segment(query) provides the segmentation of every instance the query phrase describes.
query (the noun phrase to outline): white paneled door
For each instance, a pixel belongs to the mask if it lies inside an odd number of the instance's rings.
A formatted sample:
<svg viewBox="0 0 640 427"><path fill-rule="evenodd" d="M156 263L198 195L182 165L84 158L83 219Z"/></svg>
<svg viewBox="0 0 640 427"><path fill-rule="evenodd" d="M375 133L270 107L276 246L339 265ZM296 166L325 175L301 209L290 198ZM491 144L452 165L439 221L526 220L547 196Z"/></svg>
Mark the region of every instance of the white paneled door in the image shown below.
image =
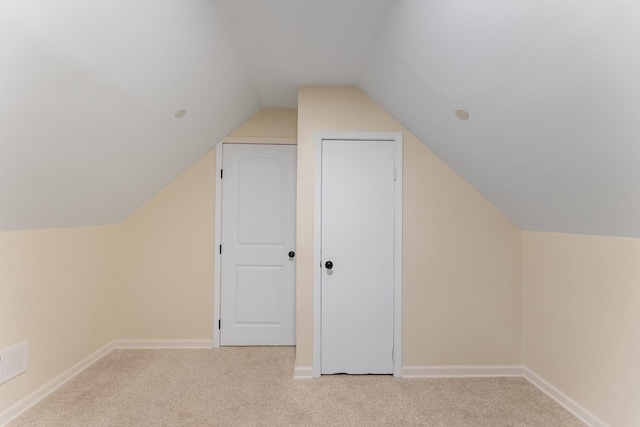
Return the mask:
<svg viewBox="0 0 640 427"><path fill-rule="evenodd" d="M220 345L295 345L295 199L296 177L296 145L225 144L223 154L222 203Z"/></svg>
<svg viewBox="0 0 640 427"><path fill-rule="evenodd" d="M394 254L395 176L394 141L322 140L321 204L321 374L390 374L395 372L392 353L394 344Z"/></svg>

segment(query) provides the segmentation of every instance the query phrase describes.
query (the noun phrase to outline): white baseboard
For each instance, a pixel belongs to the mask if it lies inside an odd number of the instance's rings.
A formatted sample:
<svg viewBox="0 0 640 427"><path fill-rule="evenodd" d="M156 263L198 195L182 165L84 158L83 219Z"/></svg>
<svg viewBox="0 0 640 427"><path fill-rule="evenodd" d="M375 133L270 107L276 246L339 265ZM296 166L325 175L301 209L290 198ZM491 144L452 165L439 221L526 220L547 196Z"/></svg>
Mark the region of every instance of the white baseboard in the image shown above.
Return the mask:
<svg viewBox="0 0 640 427"><path fill-rule="evenodd" d="M297 364L294 368L294 376L293 374L294 379L313 379L313 367L311 366L297 366Z"/></svg>
<svg viewBox="0 0 640 427"><path fill-rule="evenodd" d="M538 375L528 368L524 367L523 370L523 375L527 380L554 400L570 412L588 426L591 427L607 427L606 423L599 419L584 408L564 393Z"/></svg>
<svg viewBox="0 0 640 427"><path fill-rule="evenodd" d="M57 389L94 363L103 357L114 349L113 342L111 342L101 348L77 363L30 394L5 410L0 415L0 426L4 426Z"/></svg>
<svg viewBox="0 0 640 427"><path fill-rule="evenodd" d="M112 343L114 349L209 349L213 348L213 340L114 340Z"/></svg>
<svg viewBox="0 0 640 427"><path fill-rule="evenodd" d="M436 378L459 377L500 377L523 376L523 367L520 365L429 365L427 366L404 366L402 369L402 378Z"/></svg>

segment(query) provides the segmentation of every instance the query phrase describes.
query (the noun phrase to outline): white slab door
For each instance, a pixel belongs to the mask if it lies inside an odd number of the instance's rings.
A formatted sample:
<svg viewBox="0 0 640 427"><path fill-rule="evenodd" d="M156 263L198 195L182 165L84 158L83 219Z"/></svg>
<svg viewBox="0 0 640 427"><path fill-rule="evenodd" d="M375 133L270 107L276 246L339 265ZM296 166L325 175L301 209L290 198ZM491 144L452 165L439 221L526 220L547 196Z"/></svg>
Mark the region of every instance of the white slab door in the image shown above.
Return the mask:
<svg viewBox="0 0 640 427"><path fill-rule="evenodd" d="M394 141L322 140L321 204L321 374L389 374L393 373L394 323L395 159Z"/></svg>
<svg viewBox="0 0 640 427"><path fill-rule="evenodd" d="M296 157L296 145L225 144L223 154L222 204L220 341L221 345L295 345L295 219Z"/></svg>

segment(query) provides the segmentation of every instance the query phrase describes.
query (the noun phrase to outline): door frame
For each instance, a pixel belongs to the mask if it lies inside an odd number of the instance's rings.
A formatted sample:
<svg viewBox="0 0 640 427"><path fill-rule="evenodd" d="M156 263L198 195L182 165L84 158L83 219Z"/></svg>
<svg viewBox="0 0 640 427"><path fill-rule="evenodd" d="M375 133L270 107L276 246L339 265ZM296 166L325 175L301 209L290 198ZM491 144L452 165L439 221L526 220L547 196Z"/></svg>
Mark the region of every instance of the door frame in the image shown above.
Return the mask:
<svg viewBox="0 0 640 427"><path fill-rule="evenodd" d="M394 332L393 343L394 347L393 368L393 377L401 377L402 373L402 216L402 153L403 137L402 132L315 132L314 145L314 269L313 292L313 365L312 374L315 379L321 376L321 318L321 290L322 271L321 264L321 193L322 171L322 141L327 140L353 140L376 141L394 141L396 178L395 183L395 207L394 270L394 293L393 310Z"/></svg>
<svg viewBox="0 0 640 427"><path fill-rule="evenodd" d="M216 168L215 198L214 217L214 284L213 307L213 347L216 348L220 347L220 333L219 324L221 316L221 256L220 251L222 228L222 180L221 175L223 160L224 141L215 146Z"/></svg>
<svg viewBox="0 0 640 427"><path fill-rule="evenodd" d="M280 138L236 137L227 137L215 146L216 170L215 195L214 218L214 263L213 267L214 271L213 296L213 347L216 348L220 347L220 333L219 324L221 317L221 255L219 249L221 244L222 224L222 180L221 173L223 165L224 144L249 144L288 145L297 145L297 138Z"/></svg>

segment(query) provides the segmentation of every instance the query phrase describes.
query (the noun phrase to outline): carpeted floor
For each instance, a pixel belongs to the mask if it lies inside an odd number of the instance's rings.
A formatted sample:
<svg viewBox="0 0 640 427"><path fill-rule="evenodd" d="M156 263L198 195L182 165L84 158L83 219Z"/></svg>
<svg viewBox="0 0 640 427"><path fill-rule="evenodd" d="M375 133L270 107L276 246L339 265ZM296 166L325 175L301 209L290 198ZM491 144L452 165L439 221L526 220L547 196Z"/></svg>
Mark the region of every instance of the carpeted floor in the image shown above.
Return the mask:
<svg viewBox="0 0 640 427"><path fill-rule="evenodd" d="M388 376L327 376L314 380L293 380L294 349L289 347L255 347L251 348L224 348L212 350L115 350L100 360L14 421L11 426L342 426L582 426L581 422L523 378L431 379L398 379Z"/></svg>

